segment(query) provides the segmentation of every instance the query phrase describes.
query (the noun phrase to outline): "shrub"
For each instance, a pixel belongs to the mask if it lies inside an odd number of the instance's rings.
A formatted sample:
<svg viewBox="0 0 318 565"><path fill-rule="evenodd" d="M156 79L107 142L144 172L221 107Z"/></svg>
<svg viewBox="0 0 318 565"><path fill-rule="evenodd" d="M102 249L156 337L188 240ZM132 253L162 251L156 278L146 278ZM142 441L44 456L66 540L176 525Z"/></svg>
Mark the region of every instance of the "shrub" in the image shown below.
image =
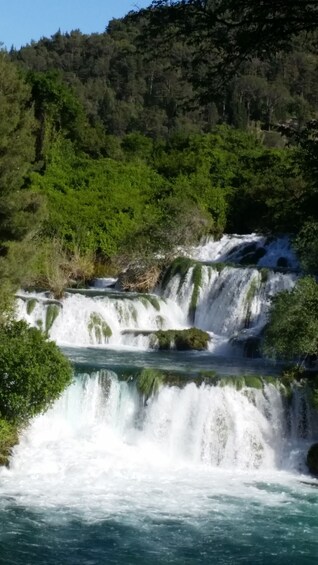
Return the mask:
<svg viewBox="0 0 318 565"><path fill-rule="evenodd" d="M206 332L196 328L191 328L184 330L160 330L154 333L154 334L158 340L159 348L161 350L167 350L175 348L178 350L206 350L208 346L209 334Z"/></svg>
<svg viewBox="0 0 318 565"><path fill-rule="evenodd" d="M72 375L71 365L53 342L49 342L41 331L34 328L29 328L24 321L12 321L0 327L0 418L10 423L22 423L41 412L46 410L71 381Z"/></svg>
<svg viewBox="0 0 318 565"><path fill-rule="evenodd" d="M318 285L314 278L308 276L299 280L294 288L290 291L284 291L276 295L273 299L269 314L269 322L265 334L265 353L278 357L289 359L296 359L303 361L318 354Z"/></svg>

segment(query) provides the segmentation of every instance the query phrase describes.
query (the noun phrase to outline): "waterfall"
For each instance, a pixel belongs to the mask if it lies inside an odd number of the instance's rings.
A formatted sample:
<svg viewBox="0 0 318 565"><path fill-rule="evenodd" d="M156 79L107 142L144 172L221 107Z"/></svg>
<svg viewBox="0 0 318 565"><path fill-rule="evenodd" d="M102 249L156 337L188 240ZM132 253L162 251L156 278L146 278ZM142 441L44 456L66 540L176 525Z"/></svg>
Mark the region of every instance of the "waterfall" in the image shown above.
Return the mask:
<svg viewBox="0 0 318 565"><path fill-rule="evenodd" d="M251 268L247 269L229 267L225 267L220 270L214 266L201 265L202 276L194 319L194 325L198 328L229 337L233 336L242 329L254 328L254 334L259 333L266 323L266 317L271 297L283 290L290 290L295 283L296 278L294 274L285 274L269 271L264 272ZM180 287L180 275L176 274L168 283L162 295L189 312L193 288L192 275L194 267L191 267Z"/></svg>
<svg viewBox="0 0 318 565"><path fill-rule="evenodd" d="M201 261L252 264L262 267L272 268L279 267L283 267L294 270L299 270L299 264L295 254L292 248L290 239L286 236L274 238L269 238L254 233L246 235L223 235L219 241L212 238L208 238L200 245L191 249L186 254L195 259Z"/></svg>
<svg viewBox="0 0 318 565"><path fill-rule="evenodd" d="M64 299L59 303L56 300L54 304L44 293L20 293L17 302L17 317L24 319L31 325L46 329L51 339L55 340L60 345L84 346L95 345L107 345L115 347L135 346L144 349L149 347L149 333L162 329L173 328L177 329L186 326L186 316L180 307L168 299L153 295L133 295L118 292L116 293L106 293L97 296L79 293L74 294L67 293ZM53 306L55 310L55 316L51 315Z"/></svg>
<svg viewBox="0 0 318 565"><path fill-rule="evenodd" d="M153 334L159 330L173 330L184 329L194 326L210 334L209 350L215 354L259 355L258 345L247 341L259 337L267 321L267 314L271 299L278 292L292 289L298 275L294 272L278 272L265 266L273 266L280 262L296 268L296 261L287 237L268 241L265 237L252 234L247 236L225 236L219 241L209 240L191 252L198 260L194 262L187 258L180 272L172 268L155 294L139 294L122 292L107 288L95 288L70 291L61 301L52 300L46 293L34 293L20 292L17 298L17 317L25 319L30 325L44 329L49 337L62 346L98 346L114 348L156 349L158 342ZM251 260L259 267L241 266L240 262L248 265ZM220 259L237 264L217 263ZM208 259L209 263L201 263L201 259Z"/></svg>
<svg viewBox="0 0 318 565"><path fill-rule="evenodd" d="M315 426L312 413L302 392L296 389L294 393L295 402L290 406L281 390L272 384L265 384L263 390L244 388L240 391L229 385L224 386L196 385L194 381L182 387L164 385L145 402L137 390L134 381L119 381L115 373L107 370L79 377L47 413L35 419L29 430L24 433L20 445L16 447L11 465L12 473L17 474L38 475L52 473L64 477L70 473L74 480L79 480L87 473L97 479L100 473L135 472L138 466L157 471L162 468L197 467L245 470L299 470L299 461L304 459L304 455Z"/></svg>

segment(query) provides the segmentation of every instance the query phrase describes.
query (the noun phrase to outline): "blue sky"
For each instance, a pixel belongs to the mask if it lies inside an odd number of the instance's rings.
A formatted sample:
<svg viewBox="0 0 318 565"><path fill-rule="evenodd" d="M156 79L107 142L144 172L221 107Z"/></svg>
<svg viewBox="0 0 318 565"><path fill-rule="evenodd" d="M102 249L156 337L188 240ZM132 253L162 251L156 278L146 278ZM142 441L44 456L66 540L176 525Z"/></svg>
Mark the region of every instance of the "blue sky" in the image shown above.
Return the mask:
<svg viewBox="0 0 318 565"><path fill-rule="evenodd" d="M9 50L12 44L17 48L28 43L33 39L37 40L44 36L50 37L59 29L64 32L79 28L83 33L103 32L109 20L123 16L133 9L147 7L152 0L0 0L0 40Z"/></svg>

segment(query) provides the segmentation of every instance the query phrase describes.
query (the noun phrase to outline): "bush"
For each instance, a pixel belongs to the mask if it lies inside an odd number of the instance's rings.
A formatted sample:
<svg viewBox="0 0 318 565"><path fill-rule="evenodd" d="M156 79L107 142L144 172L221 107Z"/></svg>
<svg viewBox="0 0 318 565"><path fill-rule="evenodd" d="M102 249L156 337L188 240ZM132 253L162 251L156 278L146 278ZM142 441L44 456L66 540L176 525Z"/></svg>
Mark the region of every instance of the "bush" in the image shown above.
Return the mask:
<svg viewBox="0 0 318 565"><path fill-rule="evenodd" d="M47 340L43 333L34 328L29 328L24 321L13 321L0 327L0 418L10 423L20 424L27 421L32 417L47 409L71 381L72 375L71 365L54 343Z"/></svg>
<svg viewBox="0 0 318 565"><path fill-rule="evenodd" d="M299 280L293 290L289 291L284 291L276 295L273 299L269 314L269 322L265 334L265 353L278 357L289 359L296 359L303 361L312 356L317 356L318 352L318 285L314 278L308 276Z"/></svg>
<svg viewBox="0 0 318 565"><path fill-rule="evenodd" d="M174 348L181 351L190 350L207 350L209 339L209 334L201 329L194 328L183 330L160 330L154 333L158 341L160 351L161 350L169 350Z"/></svg>

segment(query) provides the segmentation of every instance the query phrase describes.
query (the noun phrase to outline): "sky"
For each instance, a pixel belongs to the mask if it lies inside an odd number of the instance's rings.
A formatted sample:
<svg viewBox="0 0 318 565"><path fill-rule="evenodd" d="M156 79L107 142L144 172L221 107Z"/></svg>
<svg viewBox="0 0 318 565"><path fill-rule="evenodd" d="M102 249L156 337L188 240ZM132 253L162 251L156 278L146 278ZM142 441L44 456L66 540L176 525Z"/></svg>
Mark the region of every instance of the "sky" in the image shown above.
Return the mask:
<svg viewBox="0 0 318 565"><path fill-rule="evenodd" d="M147 7L152 0L0 0L0 40L8 50L13 44L16 49L32 40L37 40L44 36L49 37L59 29L63 32L68 32L75 29L79 29L84 33L103 32L109 21L113 18L118 18L124 16L131 10Z"/></svg>

